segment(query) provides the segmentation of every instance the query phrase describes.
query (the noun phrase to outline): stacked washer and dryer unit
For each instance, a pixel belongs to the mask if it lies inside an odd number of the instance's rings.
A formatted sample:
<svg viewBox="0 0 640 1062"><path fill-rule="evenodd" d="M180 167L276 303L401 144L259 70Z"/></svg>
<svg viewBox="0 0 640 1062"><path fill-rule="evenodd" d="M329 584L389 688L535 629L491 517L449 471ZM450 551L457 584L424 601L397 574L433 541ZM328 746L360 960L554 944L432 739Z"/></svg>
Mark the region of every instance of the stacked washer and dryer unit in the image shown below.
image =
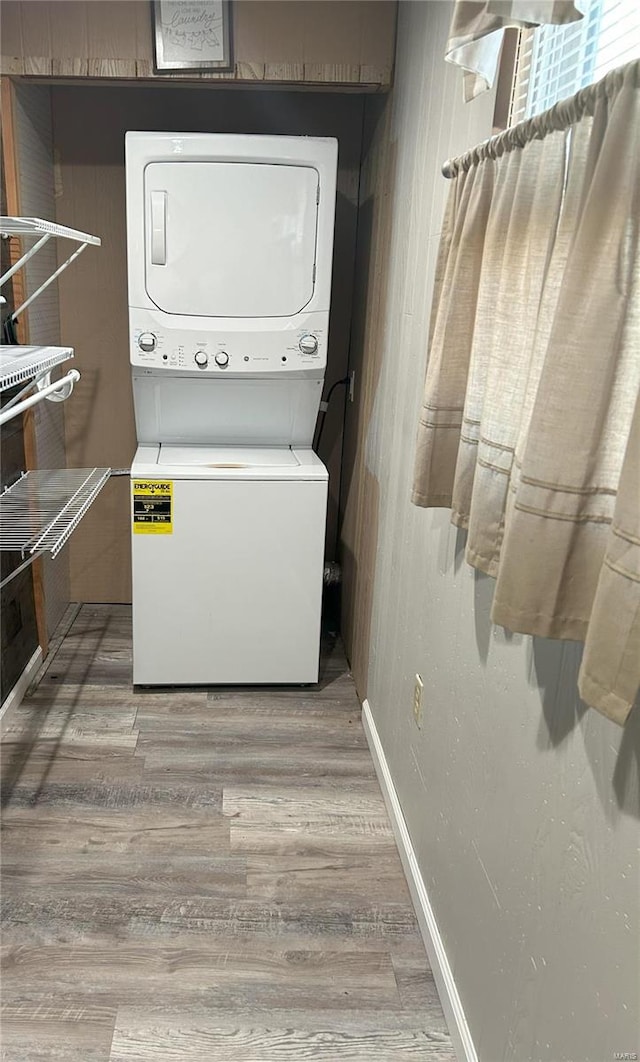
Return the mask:
<svg viewBox="0 0 640 1062"><path fill-rule="evenodd" d="M312 683L318 680L320 627L328 473L311 448L326 368L337 166L337 141L323 138L129 132L126 136L126 159L130 352L138 447L132 467L133 637L133 680L136 685Z"/></svg>

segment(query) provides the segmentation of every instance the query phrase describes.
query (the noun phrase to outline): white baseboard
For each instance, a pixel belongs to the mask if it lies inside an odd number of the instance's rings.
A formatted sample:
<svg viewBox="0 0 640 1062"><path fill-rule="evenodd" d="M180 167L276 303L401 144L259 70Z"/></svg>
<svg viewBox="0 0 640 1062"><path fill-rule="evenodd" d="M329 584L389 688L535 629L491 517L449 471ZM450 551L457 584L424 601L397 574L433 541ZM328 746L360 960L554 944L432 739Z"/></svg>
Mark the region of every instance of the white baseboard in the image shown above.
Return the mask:
<svg viewBox="0 0 640 1062"><path fill-rule="evenodd" d="M0 720L11 707L19 704L23 698L29 686L36 674L42 662L43 656L41 647L38 646L25 668L22 674L13 688L7 696L0 709Z"/></svg>
<svg viewBox="0 0 640 1062"><path fill-rule="evenodd" d="M362 707L362 719L367 739L390 818L418 921L453 1044L460 1062L478 1062L478 1058L452 972L418 863L395 787L368 701L364 700Z"/></svg>

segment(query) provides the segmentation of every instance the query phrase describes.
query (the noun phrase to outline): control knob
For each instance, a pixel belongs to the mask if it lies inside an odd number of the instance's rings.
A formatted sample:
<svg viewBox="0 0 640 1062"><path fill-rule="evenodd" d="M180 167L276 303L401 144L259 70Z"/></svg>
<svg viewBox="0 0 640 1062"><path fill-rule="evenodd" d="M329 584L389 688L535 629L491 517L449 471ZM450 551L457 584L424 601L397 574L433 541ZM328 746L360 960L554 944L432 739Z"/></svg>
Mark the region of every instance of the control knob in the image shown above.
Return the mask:
<svg viewBox="0 0 640 1062"><path fill-rule="evenodd" d="M194 359L199 368L204 369L208 364L208 355L203 351L197 351L195 354Z"/></svg>
<svg viewBox="0 0 640 1062"><path fill-rule="evenodd" d="M229 361L229 355L225 352L218 352L215 356L215 361L219 368L227 368Z"/></svg>
<svg viewBox="0 0 640 1062"><path fill-rule="evenodd" d="M142 332L138 338L138 345L141 350L148 352L155 350L157 343L157 339L156 335L150 332Z"/></svg>
<svg viewBox="0 0 640 1062"><path fill-rule="evenodd" d="M318 352L318 341L316 336L312 334L304 334L299 341L299 349L303 354L312 355Z"/></svg>

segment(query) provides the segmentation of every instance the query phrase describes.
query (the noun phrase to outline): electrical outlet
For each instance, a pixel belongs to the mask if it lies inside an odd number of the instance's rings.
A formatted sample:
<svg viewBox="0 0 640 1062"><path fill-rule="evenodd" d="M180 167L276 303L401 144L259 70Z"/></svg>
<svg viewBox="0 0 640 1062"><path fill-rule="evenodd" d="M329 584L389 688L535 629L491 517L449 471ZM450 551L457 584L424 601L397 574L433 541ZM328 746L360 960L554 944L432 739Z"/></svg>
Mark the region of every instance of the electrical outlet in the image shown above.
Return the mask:
<svg viewBox="0 0 640 1062"><path fill-rule="evenodd" d="M424 688L424 684L420 675L416 673L415 680L413 702L413 713L415 722L418 728L422 728L423 718L423 714L422 697Z"/></svg>

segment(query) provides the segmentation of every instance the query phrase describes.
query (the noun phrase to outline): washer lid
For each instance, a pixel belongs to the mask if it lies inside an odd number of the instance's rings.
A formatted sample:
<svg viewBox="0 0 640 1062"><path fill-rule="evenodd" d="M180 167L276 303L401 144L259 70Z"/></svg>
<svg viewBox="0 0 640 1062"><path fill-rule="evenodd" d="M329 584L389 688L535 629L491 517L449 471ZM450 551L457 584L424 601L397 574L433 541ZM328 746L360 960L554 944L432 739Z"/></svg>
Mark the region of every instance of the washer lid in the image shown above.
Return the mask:
<svg viewBox="0 0 640 1062"><path fill-rule="evenodd" d="M207 481L221 480L230 481L280 481L299 482L306 481L327 482L329 473L311 448L292 449L281 447L213 446L176 446L153 444L143 444L138 447L131 469L131 478Z"/></svg>
<svg viewBox="0 0 640 1062"><path fill-rule="evenodd" d="M292 450L284 447L258 448L240 446L232 447L180 446L160 445L157 464L205 469L217 469L244 470L264 468L286 468L299 467L300 463Z"/></svg>

